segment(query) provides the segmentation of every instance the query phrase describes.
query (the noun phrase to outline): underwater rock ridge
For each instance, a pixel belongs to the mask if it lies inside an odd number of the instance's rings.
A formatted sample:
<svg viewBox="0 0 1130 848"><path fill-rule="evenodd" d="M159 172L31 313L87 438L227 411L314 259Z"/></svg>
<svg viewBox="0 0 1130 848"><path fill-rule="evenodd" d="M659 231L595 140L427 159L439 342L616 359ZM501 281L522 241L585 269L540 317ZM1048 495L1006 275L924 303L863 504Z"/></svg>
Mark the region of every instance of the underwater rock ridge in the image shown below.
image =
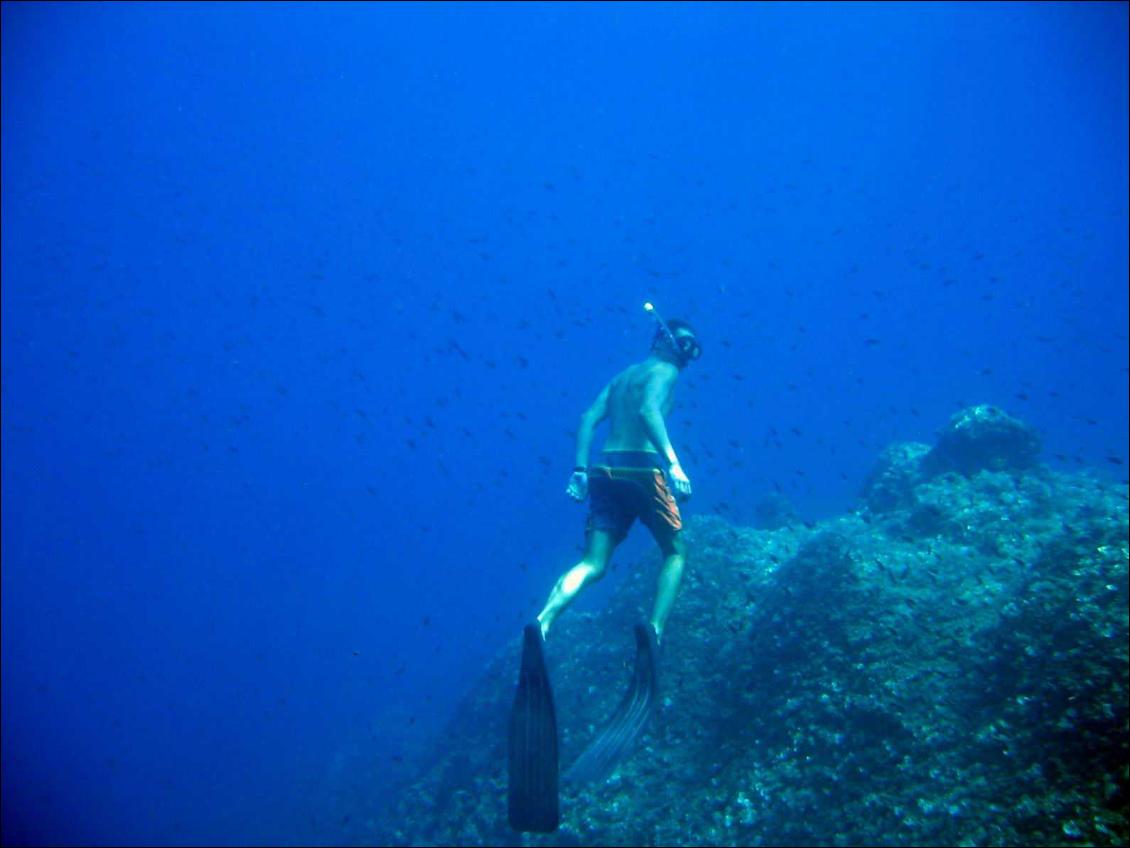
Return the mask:
<svg viewBox="0 0 1130 848"><path fill-rule="evenodd" d="M1130 591L1126 486L1091 475L1056 473L1038 464L1039 439L1027 425L991 407L970 407L951 418L933 447L909 442L884 449L863 488L858 509L827 520L753 530L710 515L687 521L690 565L663 644L660 708L639 748L603 783L563 792L561 829L549 837L520 837L506 827L505 721L515 682L517 636L489 663L426 762L372 827L354 835L355 841L406 844L806 845L811 844L1128 844ZM574 760L620 697L632 625L651 604L655 562L630 565L604 609L563 615L546 647L561 729L562 762Z"/></svg>

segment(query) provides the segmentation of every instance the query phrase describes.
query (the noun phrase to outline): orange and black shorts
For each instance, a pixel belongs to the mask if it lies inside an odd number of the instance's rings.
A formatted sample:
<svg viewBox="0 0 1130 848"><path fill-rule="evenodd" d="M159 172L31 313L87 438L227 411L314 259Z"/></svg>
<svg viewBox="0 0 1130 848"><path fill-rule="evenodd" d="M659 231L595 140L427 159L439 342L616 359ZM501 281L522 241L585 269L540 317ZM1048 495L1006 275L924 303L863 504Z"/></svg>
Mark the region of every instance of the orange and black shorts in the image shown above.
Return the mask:
<svg viewBox="0 0 1130 848"><path fill-rule="evenodd" d="M609 532L618 544L622 541L637 518L648 528L662 548L682 529L681 516L675 499L668 486L656 453L642 451L606 452L601 454L601 460L589 467L588 482L590 509L586 523L586 534L595 529Z"/></svg>

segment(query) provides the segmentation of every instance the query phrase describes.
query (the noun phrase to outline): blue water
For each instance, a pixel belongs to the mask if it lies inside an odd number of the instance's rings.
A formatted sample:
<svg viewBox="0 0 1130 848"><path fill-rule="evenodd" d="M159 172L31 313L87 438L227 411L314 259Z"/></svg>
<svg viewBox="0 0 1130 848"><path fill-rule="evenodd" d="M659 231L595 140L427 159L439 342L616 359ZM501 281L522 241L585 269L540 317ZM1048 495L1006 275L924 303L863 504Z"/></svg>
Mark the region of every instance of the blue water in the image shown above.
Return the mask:
<svg viewBox="0 0 1130 848"><path fill-rule="evenodd" d="M578 416L617 369L644 356L652 328L643 301L697 326L706 354L683 375L669 429L696 491L683 510L752 522L758 501L777 490L810 520L848 510L878 450L893 440L927 440L962 404L992 402L1040 429L1049 466L1125 480L1127 456L1127 4L530 5L4 4L2 14L2 802L4 842L340 842L344 796L357 816L372 815L422 755L485 660L516 635L578 552L585 511L565 498ZM653 554L638 529L618 559Z"/></svg>

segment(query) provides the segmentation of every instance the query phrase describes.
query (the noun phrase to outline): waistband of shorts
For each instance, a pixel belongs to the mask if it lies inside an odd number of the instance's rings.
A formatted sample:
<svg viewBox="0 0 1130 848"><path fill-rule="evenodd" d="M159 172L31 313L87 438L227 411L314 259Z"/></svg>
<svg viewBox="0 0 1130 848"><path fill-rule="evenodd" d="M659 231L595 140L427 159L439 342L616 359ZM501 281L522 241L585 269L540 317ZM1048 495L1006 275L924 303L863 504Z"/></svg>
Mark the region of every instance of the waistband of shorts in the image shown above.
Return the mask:
<svg viewBox="0 0 1130 848"><path fill-rule="evenodd" d="M592 465L597 466L603 466L619 468L662 469L662 462L659 453L648 451L602 451L599 460Z"/></svg>

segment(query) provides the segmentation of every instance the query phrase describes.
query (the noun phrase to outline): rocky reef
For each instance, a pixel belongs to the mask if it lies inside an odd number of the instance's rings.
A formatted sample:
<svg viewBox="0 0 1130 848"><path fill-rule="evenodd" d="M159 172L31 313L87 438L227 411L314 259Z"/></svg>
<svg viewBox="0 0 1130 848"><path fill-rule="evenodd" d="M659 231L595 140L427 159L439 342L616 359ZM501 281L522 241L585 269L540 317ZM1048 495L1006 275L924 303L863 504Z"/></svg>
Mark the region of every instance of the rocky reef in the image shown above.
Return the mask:
<svg viewBox="0 0 1130 848"><path fill-rule="evenodd" d="M520 634L489 664L417 775L384 812L351 838L377 844L684 845L991 845L1036 844L1125 845L1130 837L1130 727L1128 723L1128 550L1127 487L1087 475L1055 473L1038 463L1039 439L1028 426L989 406L955 414L934 445L900 444L885 449L863 489L858 510L809 525L773 517L775 529L744 529L716 517L694 517L686 529L692 559L662 647L661 704L641 745L605 783L562 792L562 828L550 836L529 837L509 831L506 817L506 721L515 683ZM631 625L650 609L656 563L636 563L603 612L563 615L546 646L557 699L563 765L576 757L620 699L632 657Z"/></svg>

